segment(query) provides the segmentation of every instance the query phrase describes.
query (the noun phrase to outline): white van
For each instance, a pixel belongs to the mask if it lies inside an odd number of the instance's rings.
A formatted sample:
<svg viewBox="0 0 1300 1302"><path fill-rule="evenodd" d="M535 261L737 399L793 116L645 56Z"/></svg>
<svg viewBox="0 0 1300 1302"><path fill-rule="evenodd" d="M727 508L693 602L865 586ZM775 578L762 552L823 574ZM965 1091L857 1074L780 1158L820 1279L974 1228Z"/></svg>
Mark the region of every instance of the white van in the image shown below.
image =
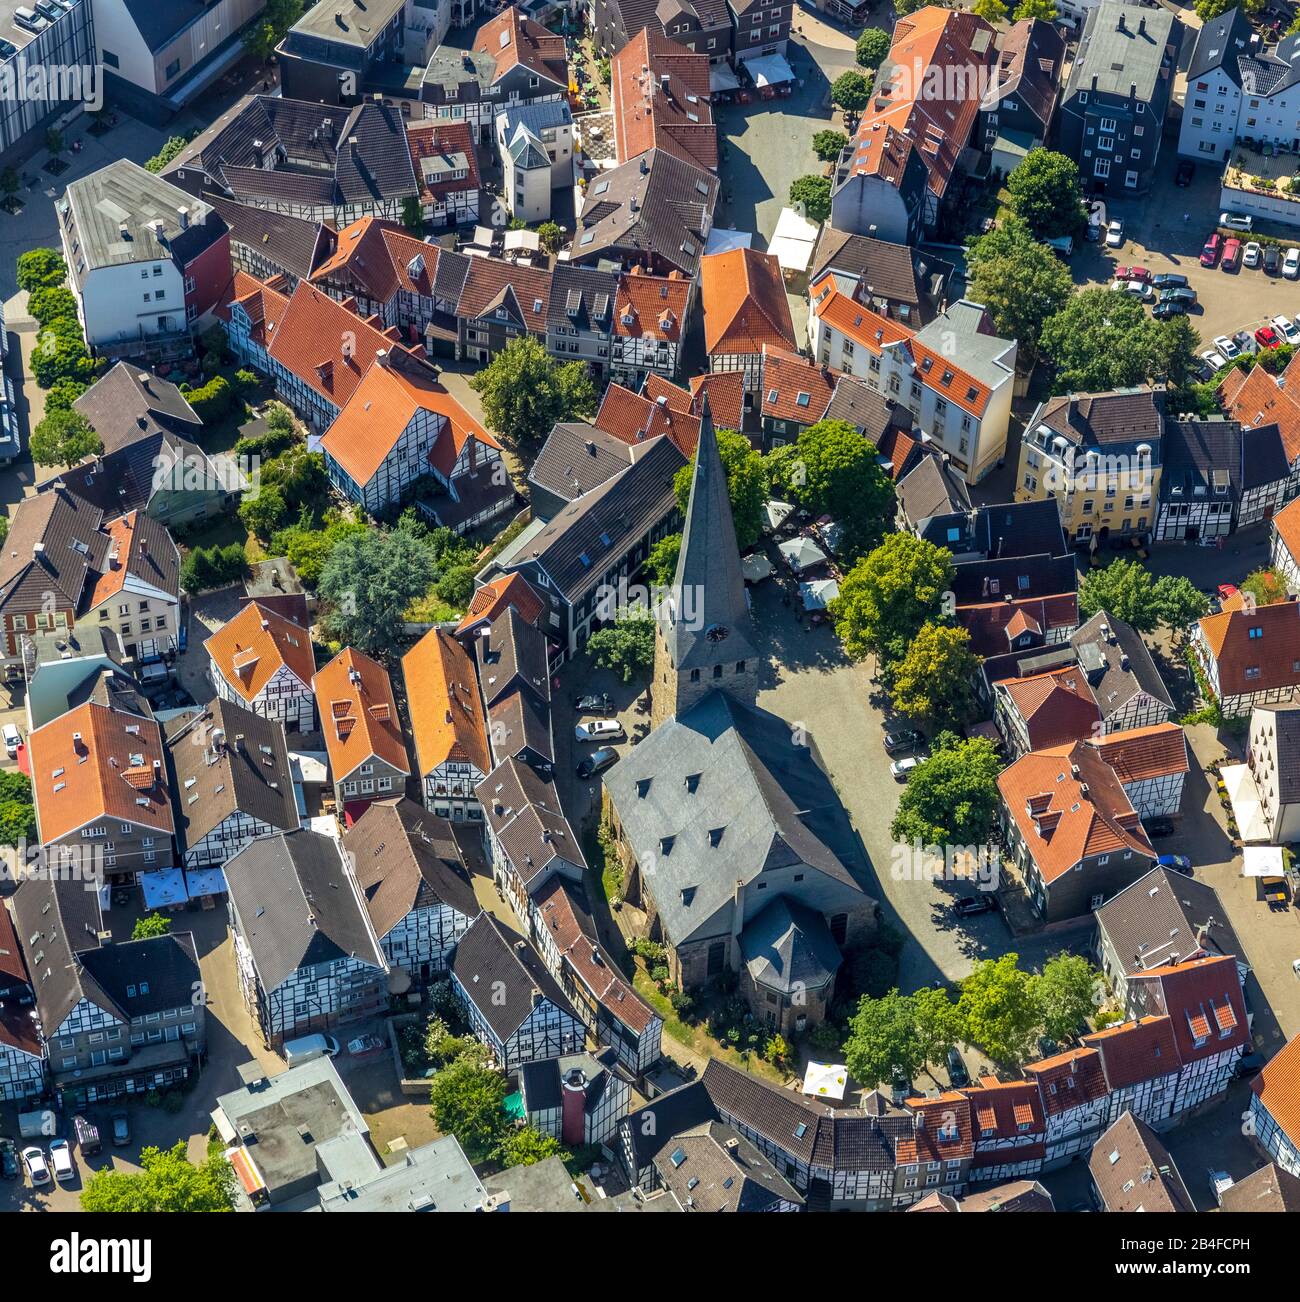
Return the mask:
<svg viewBox="0 0 1300 1302"><path fill-rule="evenodd" d="M1219 225L1225 228L1248 232L1253 231L1253 217L1246 214L1237 214L1229 212L1221 212L1219 221Z"/></svg>
<svg viewBox="0 0 1300 1302"><path fill-rule="evenodd" d="M318 1033L289 1040L284 1043L282 1053L288 1066L292 1067L325 1056L333 1057L339 1053L339 1043L334 1037Z"/></svg>

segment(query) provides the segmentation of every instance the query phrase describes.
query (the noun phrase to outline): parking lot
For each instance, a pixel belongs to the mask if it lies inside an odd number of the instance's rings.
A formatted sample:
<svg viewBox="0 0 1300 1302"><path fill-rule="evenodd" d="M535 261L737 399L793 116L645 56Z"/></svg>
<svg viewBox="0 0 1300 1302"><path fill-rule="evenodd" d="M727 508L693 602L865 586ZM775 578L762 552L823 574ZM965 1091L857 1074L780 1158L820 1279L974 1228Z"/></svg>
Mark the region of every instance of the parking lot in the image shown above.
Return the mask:
<svg viewBox="0 0 1300 1302"><path fill-rule="evenodd" d="M1198 304L1188 318L1208 349L1214 336L1255 329L1282 313L1293 319L1300 310L1300 282L1243 267L1234 272L1201 266L1200 253L1219 213L1219 173L1209 166L1197 166L1190 186L1182 189L1175 184L1176 161L1171 140L1165 144L1157 182L1150 195L1139 200L1106 195L1107 217L1124 221L1125 244L1119 249L1106 248L1103 243L1085 243L1072 255L1071 268L1077 284L1111 283L1116 267L1140 265L1154 274L1173 272L1183 274L1198 295ZM1294 242L1300 247L1299 231Z"/></svg>

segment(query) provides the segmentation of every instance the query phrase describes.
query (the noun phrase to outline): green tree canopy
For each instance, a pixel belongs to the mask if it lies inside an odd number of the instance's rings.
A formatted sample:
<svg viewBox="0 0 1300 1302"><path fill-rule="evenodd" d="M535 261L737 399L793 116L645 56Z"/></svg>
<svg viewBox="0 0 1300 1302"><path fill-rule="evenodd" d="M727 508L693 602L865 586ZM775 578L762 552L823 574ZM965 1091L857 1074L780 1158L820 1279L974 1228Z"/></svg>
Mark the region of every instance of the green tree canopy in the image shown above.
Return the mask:
<svg viewBox="0 0 1300 1302"><path fill-rule="evenodd" d="M1165 576L1155 579L1147 569L1136 560L1119 559L1084 575L1079 588L1080 615L1086 620L1102 611L1129 624L1140 633L1151 633L1160 623L1172 628L1181 628L1204 615L1208 609L1208 601L1188 579Z"/></svg>
<svg viewBox="0 0 1300 1302"><path fill-rule="evenodd" d="M959 1038L959 1021L955 1005L952 1001L946 988L922 987L911 996L914 1022L919 1052L924 1063L932 1065L941 1063Z"/></svg>
<svg viewBox="0 0 1300 1302"><path fill-rule="evenodd" d="M1021 0L1014 11L1014 17L1017 22L1033 19L1049 22L1054 22L1059 16L1059 10L1056 0Z"/></svg>
<svg viewBox="0 0 1300 1302"><path fill-rule="evenodd" d="M497 1145L496 1159L503 1168L509 1168L532 1165L556 1156L560 1157L562 1161L568 1161L570 1155L556 1138L540 1131L531 1125L507 1130Z"/></svg>
<svg viewBox="0 0 1300 1302"><path fill-rule="evenodd" d="M791 206L802 213L810 221L817 223L827 221L831 212L831 184L828 178L811 174L807 174L796 179L790 186L789 197Z"/></svg>
<svg viewBox="0 0 1300 1302"><path fill-rule="evenodd" d="M20 842L34 843L38 835L30 780L18 770L0 770L0 845L17 847Z"/></svg>
<svg viewBox="0 0 1300 1302"><path fill-rule="evenodd" d="M1044 239L1081 233L1087 221L1078 166L1069 156L1041 147L1031 150L1007 178L1009 205L1013 213L1023 220L1036 237Z"/></svg>
<svg viewBox="0 0 1300 1302"><path fill-rule="evenodd" d="M866 28L859 35L855 44L855 57L858 64L864 68L877 69L888 54L891 47L891 37L889 33L879 28Z"/></svg>
<svg viewBox="0 0 1300 1302"><path fill-rule="evenodd" d="M830 98L833 105L851 113L861 113L869 102L873 78L870 74L850 69L837 77L831 87Z"/></svg>
<svg viewBox="0 0 1300 1302"><path fill-rule="evenodd" d="M877 450L851 424L834 419L820 421L802 430L793 448L778 460L785 493L815 516L828 515L844 527L843 556L850 561L873 549L882 539L894 515L894 487L880 466Z"/></svg>
<svg viewBox="0 0 1300 1302"><path fill-rule="evenodd" d="M975 698L974 679L981 661L970 649L970 635L964 628L925 624L891 672L891 694L894 705L901 712L914 718L932 720L946 725L965 723L971 715Z"/></svg>
<svg viewBox="0 0 1300 1302"><path fill-rule="evenodd" d="M1240 586L1241 591L1250 594L1258 605L1267 605L1287 599L1287 585L1277 570L1270 567L1262 567L1250 573L1243 581Z"/></svg>
<svg viewBox="0 0 1300 1302"><path fill-rule="evenodd" d="M588 370L583 362L558 363L549 357L540 343L530 335L511 340L485 368L472 375L470 385L481 396L486 423L516 449L530 450L538 447L557 422L581 419L591 415L596 410L596 395Z"/></svg>
<svg viewBox="0 0 1300 1302"><path fill-rule="evenodd" d="M962 983L956 1009L963 1040L984 1050L995 1062L1008 1063L1020 1060L1029 1052L1041 1022L1038 1004L1034 997L1030 975L1017 967L1018 954L1008 953L998 958L981 961Z"/></svg>
<svg viewBox="0 0 1300 1302"><path fill-rule="evenodd" d="M537 232L542 248L549 253L554 253L560 249L564 240L564 232L557 222L551 221L545 221L538 225Z"/></svg>
<svg viewBox="0 0 1300 1302"><path fill-rule="evenodd" d="M133 940L151 939L163 936L169 932L171 924L171 919L155 911L142 917L137 918L134 924L132 936Z"/></svg>
<svg viewBox="0 0 1300 1302"><path fill-rule="evenodd" d="M404 635L404 613L411 602L427 593L437 573L426 543L399 529L384 531L369 529L361 533L344 533L332 546L323 566L317 592L328 607L323 623L330 637L373 656L393 654Z"/></svg>
<svg viewBox="0 0 1300 1302"><path fill-rule="evenodd" d="M34 463L44 466L74 466L89 456L103 451L103 443L84 417L70 409L57 409L44 416L32 433L30 450Z"/></svg>
<svg viewBox="0 0 1300 1302"><path fill-rule="evenodd" d="M890 831L896 841L907 845L918 839L924 846L946 847L985 844L998 807L997 779L1002 767L995 745L986 738L959 739L951 734L937 740L932 754L913 771L902 793Z"/></svg>
<svg viewBox="0 0 1300 1302"><path fill-rule="evenodd" d="M1069 302L1073 287L1069 268L1031 232L1021 218L1010 216L986 235L973 239L968 246L968 270L971 297L988 308L998 335L1019 341L1023 366L1030 366L1037 356L1044 324Z"/></svg>
<svg viewBox="0 0 1300 1302"><path fill-rule="evenodd" d="M477 1053L465 1053L437 1073L432 1080L430 1094L432 1115L441 1133L454 1135L472 1161L482 1161L496 1149L505 1125L503 1106L507 1091L507 1081L502 1073L484 1064Z"/></svg>
<svg viewBox="0 0 1300 1302"><path fill-rule="evenodd" d="M30 294L42 288L62 285L67 277L67 265L59 252L50 248L35 248L18 256L16 268L18 286Z"/></svg>
<svg viewBox="0 0 1300 1302"><path fill-rule="evenodd" d="M674 580L681 548L682 534L673 534L667 536L652 546L644 565L645 573L651 583L663 586L671 584Z"/></svg>
<svg viewBox="0 0 1300 1302"><path fill-rule="evenodd" d="M651 614L643 609L630 609L619 613L614 623L593 633L588 641L588 649L596 665L617 672L625 683L648 671L653 663L655 622Z"/></svg>
<svg viewBox="0 0 1300 1302"><path fill-rule="evenodd" d="M1100 975L1086 958L1062 951L1047 961L1039 974L1031 978L1030 988L1044 1033L1055 1041L1064 1041L1074 1036L1085 1021L1097 1009Z"/></svg>
<svg viewBox="0 0 1300 1302"><path fill-rule="evenodd" d="M819 159L825 162L836 160L843 149L848 143L848 137L842 132L831 129L824 129L815 133L812 142L813 149Z"/></svg>
<svg viewBox="0 0 1300 1302"><path fill-rule="evenodd" d="M263 62L269 59L276 47L287 34L291 26L301 18L303 11L303 0L268 0L257 21L246 28L242 40L245 48L254 59Z"/></svg>
<svg viewBox="0 0 1300 1302"><path fill-rule="evenodd" d="M1158 621L1172 630L1182 630L1209 612L1209 599L1186 577L1163 576L1156 581L1154 592Z"/></svg>
<svg viewBox="0 0 1300 1302"><path fill-rule="evenodd" d="M1008 11L1005 0L975 0L970 9L973 13L991 23L996 24L1005 21L1008 15Z"/></svg>
<svg viewBox="0 0 1300 1302"><path fill-rule="evenodd" d="M767 498L767 473L761 456L744 436L730 430L720 429L716 431L719 454L727 477L729 498L732 509L738 545L743 553L760 539L763 521L763 508ZM678 506L684 516L688 506L695 458L679 471L674 484Z"/></svg>
<svg viewBox="0 0 1300 1302"><path fill-rule="evenodd" d="M951 552L907 532L888 533L881 544L861 559L840 582L840 595L829 607L836 631L847 653L856 660L873 653L884 661L897 662L923 625L940 618L943 596L952 586L954 567Z"/></svg>
<svg viewBox="0 0 1300 1302"><path fill-rule="evenodd" d="M140 1154L140 1172L129 1172L121 1168L103 1167L90 1176L81 1194L81 1209L86 1212L171 1213L228 1212L233 1210L235 1179L231 1164L221 1155L215 1155L196 1165L188 1160L186 1142L179 1141L169 1150L145 1147Z"/></svg>
<svg viewBox="0 0 1300 1302"><path fill-rule="evenodd" d="M889 1081L896 1073L911 1080L925 1063L924 1052L912 997L901 994L896 987L877 1000L864 995L849 1023L849 1035L843 1046L844 1061L854 1079L868 1090Z"/></svg>

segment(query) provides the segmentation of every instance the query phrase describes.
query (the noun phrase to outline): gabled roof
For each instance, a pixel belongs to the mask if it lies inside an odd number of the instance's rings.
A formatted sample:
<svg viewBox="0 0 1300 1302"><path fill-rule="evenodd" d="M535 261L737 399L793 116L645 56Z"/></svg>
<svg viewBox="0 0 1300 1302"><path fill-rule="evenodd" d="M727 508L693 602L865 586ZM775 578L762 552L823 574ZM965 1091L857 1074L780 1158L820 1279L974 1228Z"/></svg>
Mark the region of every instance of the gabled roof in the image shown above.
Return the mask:
<svg viewBox="0 0 1300 1302"><path fill-rule="evenodd" d="M614 382L607 387L593 423L597 428L625 444L637 446L661 435L667 436L684 457L693 456L698 442L700 422L689 392L659 381L653 386L647 384L641 393L636 393Z"/></svg>
<svg viewBox="0 0 1300 1302"><path fill-rule="evenodd" d="M533 1013L535 990L562 1012L577 1020L577 1016L562 989L546 969L537 953L523 936L506 928L491 914L482 911L457 943L450 970L499 1040L505 1043Z"/></svg>
<svg viewBox="0 0 1300 1302"><path fill-rule="evenodd" d="M1130 999L1135 1009L1169 1015L1182 1064L1186 1065L1237 1048L1243 1048L1251 1041L1248 1019L1236 957L1212 954L1130 974Z"/></svg>
<svg viewBox="0 0 1300 1302"><path fill-rule="evenodd" d="M703 400L707 396L716 426L720 429L741 430L743 421L744 385L744 373L737 371L724 371L691 376L688 381L692 402L690 410L697 415L701 412ZM660 392L668 392L673 388L664 377L653 372L648 374L642 390L646 395L657 399Z"/></svg>
<svg viewBox="0 0 1300 1302"><path fill-rule="evenodd" d="M22 500L12 509L9 534L0 546L0 604L14 610L45 610L52 599L57 605L79 611L87 585L104 560L108 540L101 530L103 512L64 489L56 488Z"/></svg>
<svg viewBox="0 0 1300 1302"><path fill-rule="evenodd" d="M1165 422L1161 458L1163 464L1160 487L1161 501L1188 501L1198 492L1211 497L1225 494L1231 501L1242 492L1243 450L1243 429L1237 421L1216 416L1186 420L1169 418ZM1270 425L1280 453L1281 444L1276 425ZM1282 476L1287 472L1283 463Z"/></svg>
<svg viewBox="0 0 1300 1302"><path fill-rule="evenodd" d="M1000 1081L993 1077L980 1079L978 1088L972 1087L960 1091L969 1102L971 1109L973 1138L977 1146L981 1140L999 1139L1021 1141L1025 1137L1040 1137L1045 1130L1046 1120L1038 1084L1033 1081ZM1001 1149L992 1149L996 1162L1002 1162Z"/></svg>
<svg viewBox="0 0 1300 1302"><path fill-rule="evenodd" d="M508 608L514 608L528 624L538 625L546 609L546 604L524 577L516 572L489 581L475 591L465 615L456 630L457 637L481 625L490 623Z"/></svg>
<svg viewBox="0 0 1300 1302"><path fill-rule="evenodd" d="M1093 694L1104 717L1115 715L1138 694L1143 693L1172 712L1173 701L1143 640L1130 625L1101 609L1071 634L1070 644L1078 655L1081 669L1087 677Z"/></svg>
<svg viewBox="0 0 1300 1302"><path fill-rule="evenodd" d="M1300 1212L1300 1179L1274 1162L1237 1181L1220 1195L1220 1209L1229 1213L1256 1212Z"/></svg>
<svg viewBox="0 0 1300 1302"><path fill-rule="evenodd" d="M1202 24L1198 33L1187 75L1189 81L1204 77L1212 71L1220 70L1239 88L1242 84L1239 61L1242 56L1251 52L1253 37L1251 26L1244 9L1239 6L1234 6L1210 21Z"/></svg>
<svg viewBox="0 0 1300 1302"><path fill-rule="evenodd" d="M617 161L623 164L655 146L708 170L716 170L720 158L710 99L710 68L708 55L695 53L648 25L619 50L611 60L611 91Z"/></svg>
<svg viewBox="0 0 1300 1302"><path fill-rule="evenodd" d="M513 607L508 607L491 623L486 635L476 639L475 644L480 686L485 703L490 707L507 694L523 688L530 691L546 704L550 699L550 681L545 637L537 627L526 622Z"/></svg>
<svg viewBox="0 0 1300 1302"><path fill-rule="evenodd" d="M1089 1170L1108 1212L1195 1212L1195 1205L1170 1154L1150 1127L1127 1110L1095 1143L1089 1162Z"/></svg>
<svg viewBox="0 0 1300 1302"><path fill-rule="evenodd" d="M1181 1066L1172 1021L1167 1015L1153 1015L1116 1025L1082 1037L1083 1043L1098 1052L1106 1079L1111 1091L1179 1072Z"/></svg>
<svg viewBox="0 0 1300 1302"><path fill-rule="evenodd" d="M932 254L910 246L836 229L824 223L819 234L810 266L810 281L820 280L825 272L834 270L857 279L862 286L869 287L869 295L917 310L916 324L920 324L920 313L927 303L939 299L954 274L955 267ZM934 292L937 283L940 293Z"/></svg>
<svg viewBox="0 0 1300 1302"><path fill-rule="evenodd" d="M1024 1065L1023 1072L1039 1085L1043 1108L1049 1118L1106 1097L1108 1090L1098 1051L1086 1047L1070 1050Z"/></svg>
<svg viewBox="0 0 1300 1302"><path fill-rule="evenodd" d="M570 863L580 871L587 867L581 845L566 817L553 778L543 776L527 765L511 757L503 760L476 786L475 791L483 807L484 818L504 853L527 888L548 868Z"/></svg>
<svg viewBox="0 0 1300 1302"><path fill-rule="evenodd" d="M631 465L635 444L593 424L575 421L557 423L550 432L529 469L529 485L544 490L569 503L595 489ZM641 399L612 383L606 391L601 407L610 423L635 422L645 408Z"/></svg>
<svg viewBox="0 0 1300 1302"><path fill-rule="evenodd" d="M315 670L314 657L308 632L296 623L255 601L248 603L204 643L213 664L226 680L245 701L254 701L282 666L288 668L308 692Z"/></svg>
<svg viewBox="0 0 1300 1302"><path fill-rule="evenodd" d="M777 345L763 344L761 414L764 419L782 420L807 425L815 423L824 417L835 391L837 374Z"/></svg>
<svg viewBox="0 0 1300 1302"><path fill-rule="evenodd" d="M410 772L396 703L387 671L375 660L348 646L315 674L312 684L334 782L342 781L362 764L378 759L404 775Z"/></svg>
<svg viewBox="0 0 1300 1302"><path fill-rule="evenodd" d="M670 271L667 276L649 275L638 265L621 274L618 279L613 319L613 335L629 338L643 338L678 343L683 337L692 284L677 270Z"/></svg>
<svg viewBox="0 0 1300 1302"><path fill-rule="evenodd" d="M455 256L435 245L425 244L397 223L367 215L342 228L337 235L333 252L316 266L311 274L312 281L339 285L382 303L388 303L400 290L426 298L434 296L438 264L444 256Z"/></svg>
<svg viewBox="0 0 1300 1302"><path fill-rule="evenodd" d="M1026 677L1003 680L998 686L1025 722L1031 749L1041 750L1090 736L1101 715L1082 668L1075 666L1067 667Z"/></svg>
<svg viewBox="0 0 1300 1302"><path fill-rule="evenodd" d="M529 73L549 80L567 94L569 84L565 40L523 15L517 7L512 5L484 24L476 33L473 49L495 59L497 81L517 66L523 65Z"/></svg>
<svg viewBox="0 0 1300 1302"><path fill-rule="evenodd" d="M552 327L577 328L605 334L611 331L619 277L613 272L575 266L567 262L555 264L552 274L552 283L547 314L548 325Z"/></svg>
<svg viewBox="0 0 1300 1302"><path fill-rule="evenodd" d="M1252 1090L1260 1102L1294 1146L1300 1147L1300 1035L1293 1038L1268 1062L1252 1084Z"/></svg>
<svg viewBox="0 0 1300 1302"><path fill-rule="evenodd" d="M1300 603L1289 600L1255 608L1251 613L1239 608L1205 616L1199 622L1200 632L1206 646L1217 663L1220 694L1226 696L1300 686Z"/></svg>
<svg viewBox="0 0 1300 1302"><path fill-rule="evenodd" d="M767 344L794 351L797 347L780 264L774 256L745 247L703 257L700 264L701 304L704 318L706 350L710 354L759 354Z"/></svg>
<svg viewBox="0 0 1300 1302"><path fill-rule="evenodd" d="M1110 733L1103 736L1087 738L1087 744L1094 747L1125 786L1161 777L1185 774L1189 771L1189 765L1186 740L1183 730L1178 724L1167 721L1156 725Z"/></svg>
<svg viewBox="0 0 1300 1302"><path fill-rule="evenodd" d="M419 775L423 777L448 761L469 763L482 774L491 769L484 718L472 663L465 650L447 632L434 627L402 657L402 667Z"/></svg>
<svg viewBox="0 0 1300 1302"><path fill-rule="evenodd" d="M140 511L133 511L112 521L102 531L106 538L100 568L86 597L86 609L91 610L119 595L131 580L178 602L180 594L180 556L167 528L154 518Z"/></svg>
<svg viewBox="0 0 1300 1302"><path fill-rule="evenodd" d="M1165 96L1172 96L1172 72L1167 71L1166 57L1176 63L1183 27L1169 11L1106 0L1088 13L1066 90L1066 98L1093 87L1108 95L1128 97L1133 86L1137 101L1149 103L1156 99L1162 81L1166 81Z"/></svg>
<svg viewBox="0 0 1300 1302"><path fill-rule="evenodd" d="M1163 422L1162 400L1151 388L1144 386L1101 393L1066 394L1047 399L1040 405L1030 422L1033 427L1041 426L1078 448L1105 448L1146 442L1151 445L1153 457L1159 457Z"/></svg>
<svg viewBox="0 0 1300 1302"><path fill-rule="evenodd" d="M1002 38L997 61L997 104L1011 99L1024 104L1042 125L1044 134L1051 121L1061 88L1060 75L1066 52L1065 40L1055 24L1033 17L1014 23Z"/></svg>
<svg viewBox="0 0 1300 1302"><path fill-rule="evenodd" d="M1273 516L1272 531L1294 560L1300 561L1300 498L1289 503Z"/></svg>
<svg viewBox="0 0 1300 1302"><path fill-rule="evenodd" d="M30 769L42 844L60 840L100 821L129 823L170 836L175 827L165 766L161 733L156 722L90 701L33 731L28 738Z"/></svg>
<svg viewBox="0 0 1300 1302"><path fill-rule="evenodd" d="M471 125L462 119L407 124L407 140L422 204L428 204L461 192L480 189L481 180ZM463 170L464 176L456 175Z"/></svg>
<svg viewBox="0 0 1300 1302"><path fill-rule="evenodd" d="M1260 365L1245 372L1234 368L1227 373L1219 385L1218 398L1228 416L1246 428L1275 423L1279 429L1288 462L1293 463L1300 454L1300 402L1296 401L1294 384L1300 374L1289 365L1283 379L1289 383L1289 387L1272 376Z"/></svg>
<svg viewBox="0 0 1300 1302"><path fill-rule="evenodd" d="M477 916L479 908L454 827L445 819L435 816L411 800L402 798L373 801L342 837L342 847L350 857L376 935L382 939L415 909L445 906L467 918Z"/></svg>
<svg viewBox="0 0 1300 1302"><path fill-rule="evenodd" d="M327 255L334 242L334 232L322 222L305 219L251 204L240 203L219 194L209 193L204 196L229 227L232 244L243 245L259 257L265 258L281 270L301 279L309 277L320 259Z"/></svg>
<svg viewBox="0 0 1300 1302"><path fill-rule="evenodd" d="M252 955L262 987L267 993L278 989L296 970L350 957L385 971L387 966L375 938L354 880L347 869L337 840L301 828L289 833L256 838L225 863L224 870L240 931Z"/></svg>

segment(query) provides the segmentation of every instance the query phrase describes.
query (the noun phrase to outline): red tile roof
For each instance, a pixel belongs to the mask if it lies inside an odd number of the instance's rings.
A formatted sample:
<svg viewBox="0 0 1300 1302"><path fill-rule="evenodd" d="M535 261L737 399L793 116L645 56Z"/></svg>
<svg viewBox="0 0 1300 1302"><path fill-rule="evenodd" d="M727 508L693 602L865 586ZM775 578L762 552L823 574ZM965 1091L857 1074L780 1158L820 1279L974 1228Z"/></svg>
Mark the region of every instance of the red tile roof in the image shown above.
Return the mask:
<svg viewBox="0 0 1300 1302"><path fill-rule="evenodd" d="M231 302L238 302L251 319L252 327L250 334L253 341L265 349L269 346L288 308L289 298L273 287L270 282L264 282L238 270L234 275L230 297ZM223 320L230 320L229 306L218 309L216 314Z"/></svg>
<svg viewBox="0 0 1300 1302"><path fill-rule="evenodd" d="M972 1156L974 1149L971 1103L960 1093L951 1091L934 1098L912 1098L907 1100L906 1105L918 1122L911 1131L900 1136L896 1144L895 1161L899 1164L966 1159Z"/></svg>
<svg viewBox="0 0 1300 1302"><path fill-rule="evenodd" d="M468 190L478 190L481 180L471 128L464 120L413 123L407 126L407 140L422 203L426 204ZM430 183L424 177L421 166L421 159L437 157L447 158L452 155L459 155L465 158L467 176Z"/></svg>
<svg viewBox="0 0 1300 1302"><path fill-rule="evenodd" d="M1100 738L1089 739L1088 744L1094 746L1125 785L1157 777L1189 772L1186 740L1183 729L1175 723L1167 721L1154 726L1112 733Z"/></svg>
<svg viewBox="0 0 1300 1302"><path fill-rule="evenodd" d="M513 606L526 625L537 626L546 608L544 602L520 572L514 572L483 585L473 593L467 612L455 630L458 636L469 630L492 622L509 607Z"/></svg>
<svg viewBox="0 0 1300 1302"><path fill-rule="evenodd" d="M664 277L646 274L638 267L634 267L619 277L614 306L613 334L620 337L680 342L690 299L691 287L689 282L675 270Z"/></svg>
<svg viewBox="0 0 1300 1302"><path fill-rule="evenodd" d="M1031 1079L1039 1082L1043 1107L1049 1117L1058 1115L1081 1105L1104 1098L1109 1092L1101 1065L1100 1055L1092 1047L1071 1050L1024 1066L1023 1071Z"/></svg>
<svg viewBox="0 0 1300 1302"><path fill-rule="evenodd" d="M1217 664L1220 696L1231 696L1300 686L1300 602L1285 601L1247 611L1239 606L1205 617L1198 621L1204 641Z"/></svg>
<svg viewBox="0 0 1300 1302"><path fill-rule="evenodd" d="M1272 518L1272 530L1295 563L1300 564L1300 497L1288 504Z"/></svg>
<svg viewBox="0 0 1300 1302"><path fill-rule="evenodd" d="M1159 1007L1169 1016L1181 1061L1188 1064L1249 1043L1250 1035L1236 958L1232 956L1211 956L1137 973L1130 977L1130 989L1145 992L1149 1005Z"/></svg>
<svg viewBox="0 0 1300 1302"><path fill-rule="evenodd" d="M1149 1016L1125 1023L1082 1037L1084 1044L1098 1051L1109 1087L1114 1090L1176 1072L1180 1069L1178 1049L1171 1020L1168 1016Z"/></svg>
<svg viewBox="0 0 1300 1302"><path fill-rule="evenodd" d="M606 390L599 410L592 423L598 428L629 445L638 445L660 435L667 435L687 458L693 456L699 438L700 418L690 412L688 405L672 400L666 392L659 393L660 401L635 393L615 383L611 383ZM688 404L690 397L678 389Z"/></svg>
<svg viewBox="0 0 1300 1302"><path fill-rule="evenodd" d="M815 364L797 354L773 345L766 345L763 355L761 414L763 418L813 424L823 417L833 395L838 374Z"/></svg>
<svg viewBox="0 0 1300 1302"><path fill-rule="evenodd" d="M1229 372L1220 383L1218 395L1227 415L1247 428L1274 423L1279 427L1288 462L1293 463L1300 454L1300 404L1293 395L1300 391L1300 376L1292 360L1284 374L1287 387L1280 387L1276 379L1259 365L1246 372L1235 369Z"/></svg>
<svg viewBox="0 0 1300 1302"><path fill-rule="evenodd" d="M510 6L478 29L473 48L492 57L496 63L496 79L500 78L521 63L534 74L548 78L567 92L569 85L565 40L523 15L516 6Z"/></svg>
<svg viewBox="0 0 1300 1302"><path fill-rule="evenodd" d="M253 600L242 606L238 613L203 643L213 664L244 701L253 701L283 664L288 667L308 690L316 669L309 634L301 626Z"/></svg>
<svg viewBox="0 0 1300 1302"><path fill-rule="evenodd" d="M971 634L971 651L986 657L1003 654L1011 650L1011 640L1027 631L1041 633L1060 628L1075 628L1078 624L1077 593L1061 593L1039 598L1026 598L1013 601L992 602L960 607L956 611L957 622Z"/></svg>
<svg viewBox="0 0 1300 1302"><path fill-rule="evenodd" d="M339 231L335 252L317 267L311 278L314 282L341 285L361 292L376 302L387 303L401 290L427 298L433 297L440 248L422 242L396 223L364 216Z"/></svg>
<svg viewBox="0 0 1300 1302"><path fill-rule="evenodd" d="M410 774L405 743L388 672L376 661L349 646L314 675L313 686L333 779L338 782L375 757L404 774Z"/></svg>
<svg viewBox="0 0 1300 1302"><path fill-rule="evenodd" d="M1253 1083L1252 1088L1263 1106L1294 1145L1300 1146L1300 1035L1289 1041L1266 1065Z"/></svg>
<svg viewBox="0 0 1300 1302"><path fill-rule="evenodd" d="M703 310L706 352L710 355L759 354L767 344L795 352L797 344L780 265L776 257L746 247L702 257L700 264L701 304Z"/></svg>
<svg viewBox="0 0 1300 1302"><path fill-rule="evenodd" d="M710 103L709 62L707 55L695 53L647 26L614 55L611 64L611 96L617 161L622 164L655 147L712 172L717 169L719 159L717 137Z"/></svg>
<svg viewBox="0 0 1300 1302"><path fill-rule="evenodd" d="M962 1092L971 1104L974 1117L974 1137L977 1142L983 1139L1015 1139L1021 1136L1037 1134L1045 1129L1045 1116L1038 1086L1035 1082L1017 1081L1001 1082L991 1078Z"/></svg>
<svg viewBox="0 0 1300 1302"><path fill-rule="evenodd" d="M421 778L448 761L471 763L483 775L491 770L486 729L474 668L465 650L447 633L435 627L401 658L412 732Z"/></svg>
<svg viewBox="0 0 1300 1302"><path fill-rule="evenodd" d="M1076 665L1043 673L1003 680L999 684L1026 723L1031 748L1037 750L1060 745L1092 734L1094 724L1100 720L1101 714L1083 671Z"/></svg>
<svg viewBox="0 0 1300 1302"><path fill-rule="evenodd" d="M726 371L690 377L688 381L691 393L696 400L693 410L698 414L701 394L707 393L715 426L720 429L741 430L743 421L744 377L740 371ZM647 376L645 389L649 392L651 381L659 378L652 374Z"/></svg>

